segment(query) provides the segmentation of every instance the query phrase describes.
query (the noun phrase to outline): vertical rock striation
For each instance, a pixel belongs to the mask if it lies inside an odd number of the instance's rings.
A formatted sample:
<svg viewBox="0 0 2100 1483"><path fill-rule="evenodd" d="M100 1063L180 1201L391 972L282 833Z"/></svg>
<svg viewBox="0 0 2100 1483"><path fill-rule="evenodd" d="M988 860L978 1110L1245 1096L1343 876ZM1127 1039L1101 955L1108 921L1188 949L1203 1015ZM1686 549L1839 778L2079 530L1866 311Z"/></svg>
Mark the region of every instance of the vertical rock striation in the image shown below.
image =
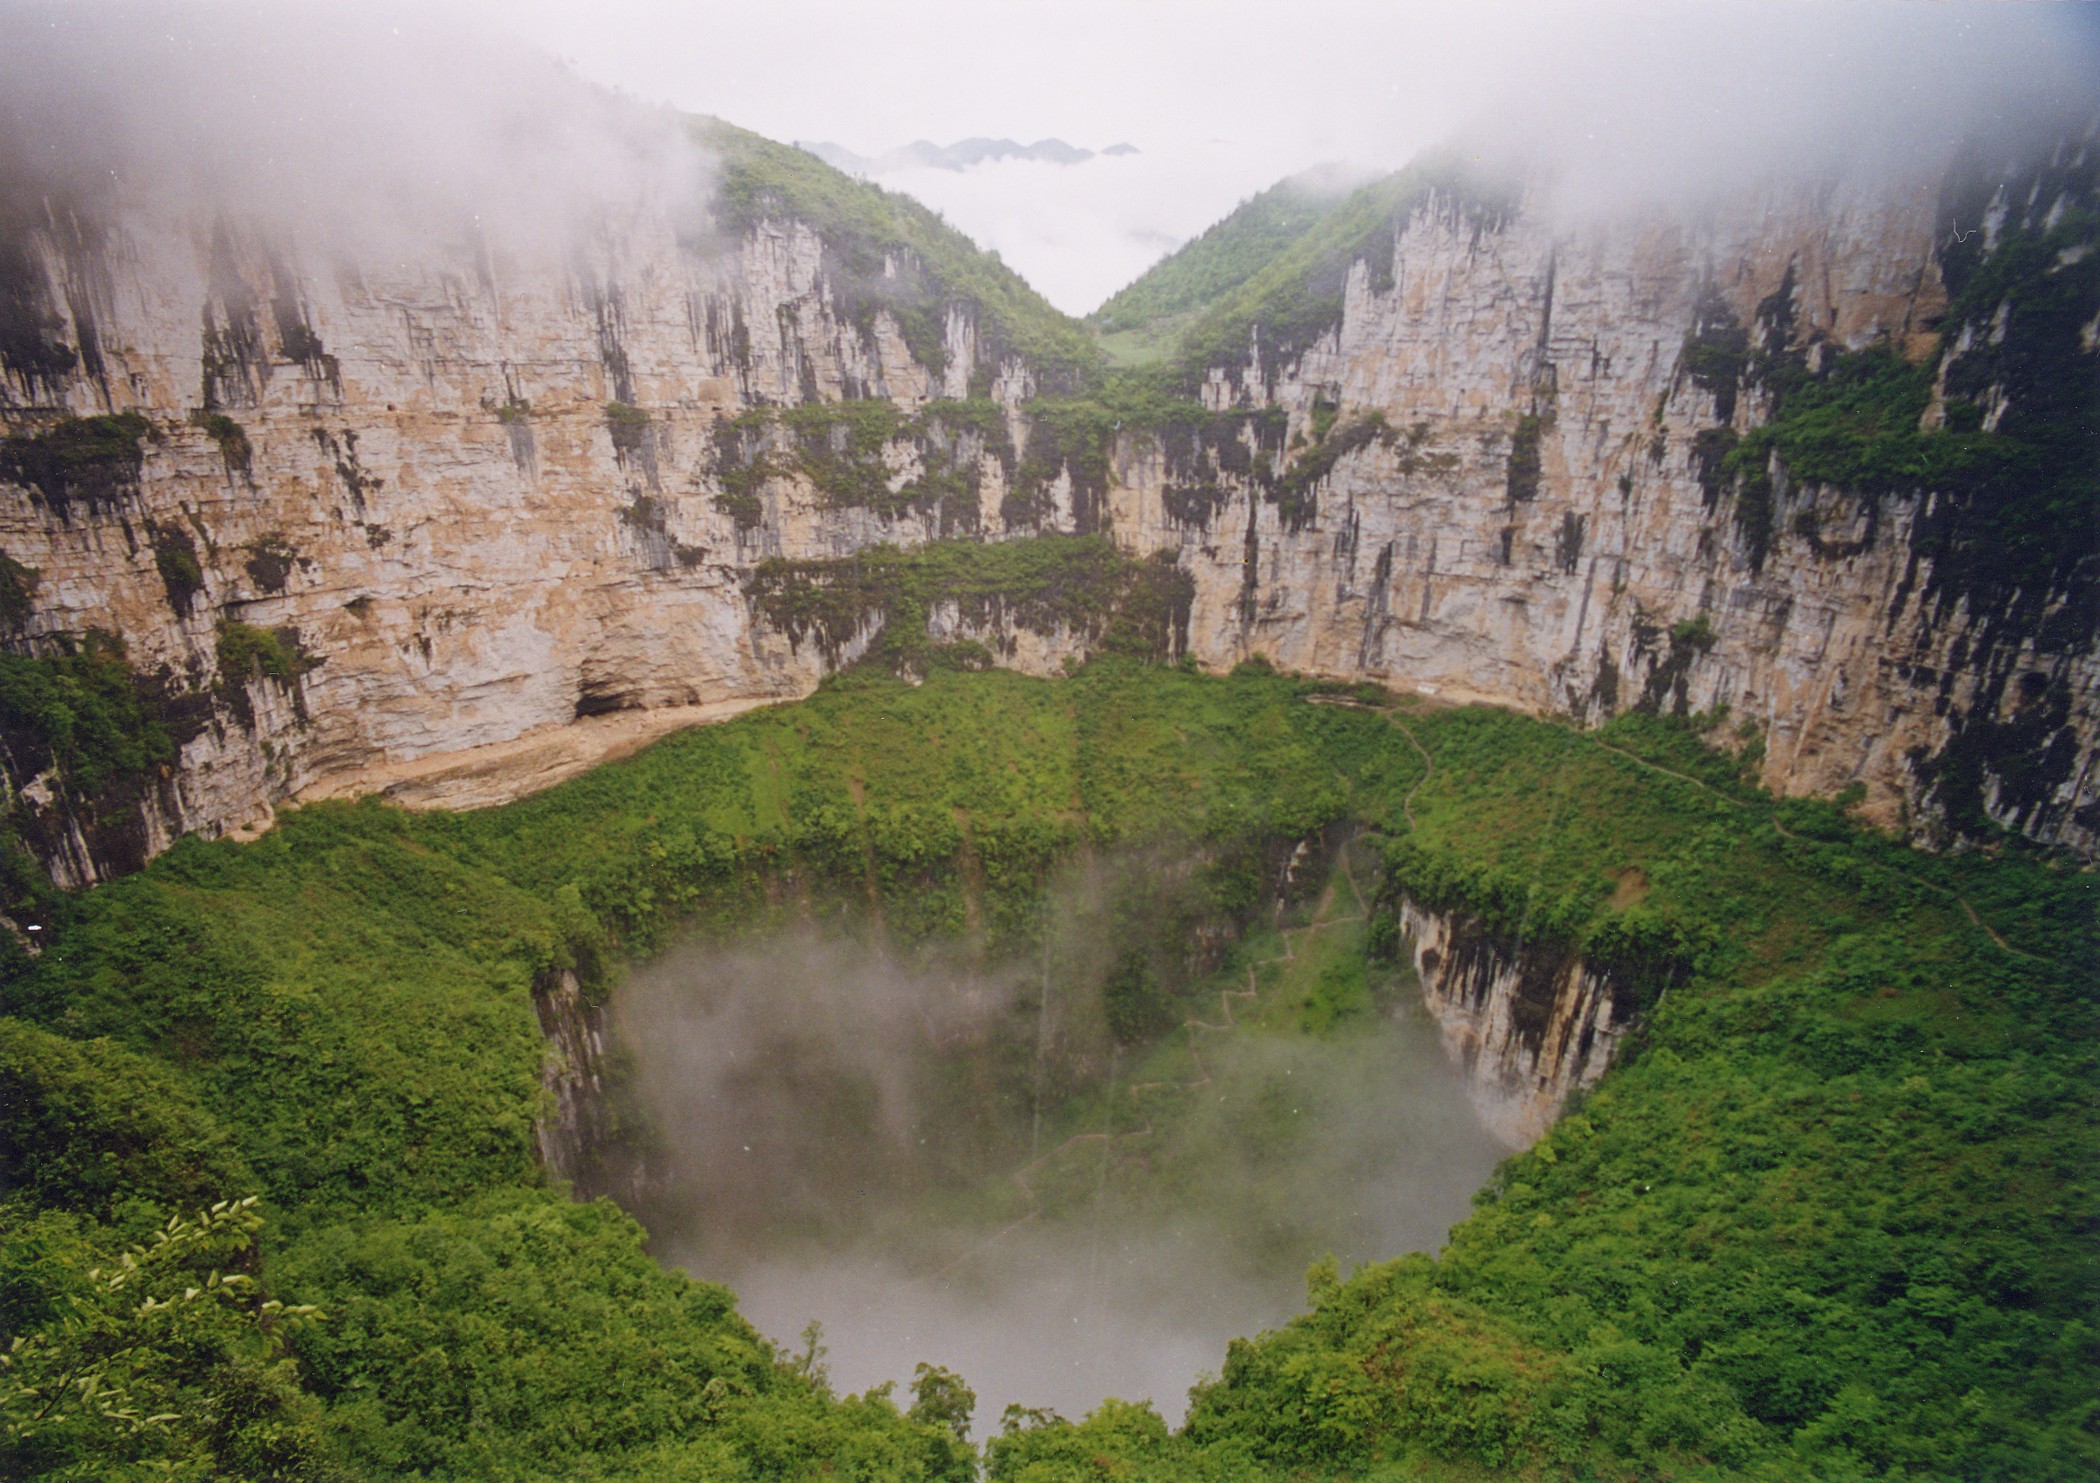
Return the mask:
<svg viewBox="0 0 2100 1483"><path fill-rule="evenodd" d="M1183 573L1188 652L1215 667L1258 653L1292 669L1424 685L1593 722L1625 709L1728 710L1761 738L1765 783L1795 793L1864 784L1873 816L1914 831L2007 829L2090 853L2100 842L2100 639L2089 531L2055 536L2071 559L1991 565L1993 494L1907 475L1850 483L1746 458L1791 381L1880 346L1933 382L1919 426L2077 424L2100 381L2092 248L2075 237L2100 203L2089 136L2026 164L1972 172L1985 188L1902 183L1765 191L1693 217L1567 225L1537 205L1428 189L1394 220L1391 250L1350 268L1332 326L1300 345L1263 344L1205 376L1203 426L1147 428L1033 397L1066 381L1007 349L965 291L901 320L885 286L922 280L908 253L852 257L783 209L703 243L642 211L555 255L511 258L470 242L403 260L348 261L241 221L15 204L0 225L0 623L9 652L52 656L96 629L117 634L174 751L120 797L71 798L37 754L2 737L28 840L68 885L134 867L181 833L258 826L278 801L607 713L799 695L873 643L884 616L816 645L760 600L764 572L821 573L875 547L1093 532ZM1046 673L1093 641L1083 626L1005 605L993 625L934 603L933 630ZM2005 268L2018 248L2026 282L2061 291L2054 319L2026 311Z"/></svg>
<svg viewBox="0 0 2100 1483"><path fill-rule="evenodd" d="M1549 1129L1570 1094L1600 1079L1635 1012L1632 997L1573 953L1557 949L1502 945L1464 914L1426 911L1404 897L1399 902L1400 929L1410 941L1426 1007L1438 1023L1447 1051L1465 1071L1470 1099L1490 1132L1514 1146L1529 1146Z"/></svg>
<svg viewBox="0 0 2100 1483"><path fill-rule="evenodd" d="M1977 349L2005 339L2013 294L1994 295L1970 266L1963 323L1951 325L1946 246L1964 231L2041 239L2093 220L2100 153L2090 138L2064 142L2044 164L1995 172L1996 186L1967 201L1939 185L1764 194L1692 222L1665 220L1563 229L1542 211L1486 212L1452 192L1432 191L1399 223L1387 285L1357 263L1336 326L1293 360L1210 372L1208 405L1284 414L1268 435L1272 468L1234 474L1213 454L1177 463L1151 438L1124 440L1111 505L1119 537L1177 550L1197 581L1193 648L1213 664L1259 651L1287 668L1433 685L1593 722L1634 706L1683 714L1720 705L1761 732L1764 782L1787 793L1866 785L1870 815L1894 826L1998 826L2090 853L2099 841L2100 551L2086 506L2041 519L2009 509L2022 475L1983 490L1897 473L1854 488L1792 475L1782 463L1725 479L1722 458L1770 417L1777 395L1756 373L1884 347L1902 364L1938 369L1923 425L1938 426L1949 380L1971 380L1971 407L2041 407L2084 446L2061 462L2100 460L2093 244L2067 239L2036 272L2054 315L2010 316L2021 350L1982 367ZM1991 567L1991 547L2024 539L2054 547L2016 571Z"/></svg>

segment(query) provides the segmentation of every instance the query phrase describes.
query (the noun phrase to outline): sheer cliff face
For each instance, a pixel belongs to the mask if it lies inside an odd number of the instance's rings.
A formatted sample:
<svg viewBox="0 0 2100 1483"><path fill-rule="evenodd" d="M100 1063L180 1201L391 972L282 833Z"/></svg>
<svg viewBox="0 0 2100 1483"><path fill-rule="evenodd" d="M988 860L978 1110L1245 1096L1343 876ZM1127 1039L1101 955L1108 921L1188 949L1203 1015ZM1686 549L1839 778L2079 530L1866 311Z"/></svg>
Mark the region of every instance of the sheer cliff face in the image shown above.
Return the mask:
<svg viewBox="0 0 2100 1483"><path fill-rule="evenodd" d="M1762 418L1756 391L1703 385L1685 366L1686 339L1718 316L1795 345L1892 343L1919 360L1940 353L1927 324L1945 306L1933 190L1755 199L1703 221L1574 228L1431 197L1400 225L1390 276L1354 269L1339 327L1291 363L1212 373L1210 405L1267 408L1277 464L1327 472L1283 491L1242 457L1148 433L1116 437L1105 490L1061 474L1017 530L1001 516L1014 453L958 444L970 507L849 504L785 467L729 491L729 416L746 407L876 397L910 408L989 385L1025 458L1030 368L984 362L970 305L949 310L941 366L919 363L893 319L840 313L817 236L788 220L701 245L648 218L613 223L563 257L518 262L465 247L408 261L342 261L226 223L17 210L0 245L6 325L0 417L21 437L75 417L137 409L151 421L136 461L0 484L0 550L37 576L9 646L44 653L65 633L113 628L168 703L182 756L122 830L55 819L36 836L62 879L126 868L186 828L218 832L256 821L282 799L409 761L495 744L602 712L801 694L856 646L828 655L771 630L745 586L763 558L839 558L876 543L1101 529L1134 551L1173 551L1197 584L1190 648L1210 666L1262 652L1287 668L1387 679L1595 720L1637 704L1698 711L1719 702L1766 730L1765 780L1787 791L1832 791L1858 779L1884 819L1923 813L1932 761L1981 716L2019 742L1981 786L2001 823L2091 850L2100 813L2091 767L2100 665L2090 613L2042 624L1946 600L1914 528L1931 498L1872 500L1780 480L1757 528L1702 466L1701 433ZM1078 640L1063 632L1004 636L1016 661L1049 672ZM296 665L241 663L228 624L280 633ZM893 490L918 474L922 451L901 440L884 451ZM2027 593L2028 614L2061 613L2070 597Z"/></svg>
<svg viewBox="0 0 2100 1483"><path fill-rule="evenodd" d="M859 395L918 402L973 369L968 313L950 315L948 364L937 374L913 362L887 316L865 334L837 321L819 273L822 245L804 227L763 226L727 246L683 246L660 220L613 227L563 260L511 263L467 251L405 263L320 260L225 224L130 218L90 224L17 218L7 254L14 321L4 396L7 431L26 437L78 417L136 408L152 421L135 462L0 487L0 550L35 573L32 607L11 646L46 653L59 635L113 629L179 719L176 776L147 799L139 827L88 840L69 824L47 828L59 876L75 881L135 864L185 828L217 832L265 817L273 802L358 769L490 744L598 712L805 693L820 661L753 629L740 578L763 555L829 555L879 540L924 540L924 526L831 507L806 487L768 490L765 522L745 531L714 505L714 421L750 403ZM230 622L279 633L302 656L297 675L226 672L220 639Z"/></svg>
<svg viewBox="0 0 2100 1483"><path fill-rule="evenodd" d="M1926 785L1963 731L2032 729L1979 785L1997 823L2089 852L2100 837L2100 779L2090 765L2100 717L2100 635L2087 590L2024 591L1987 602L1936 583L1932 492L1878 499L1776 477L1769 507L1750 511L1701 464L1715 430L1753 428L1767 410L1754 390L1702 387L1686 365L1686 340L1715 318L1792 344L1854 349L1883 342L1926 365L1941 353L1929 326L1948 303L1935 251L1935 189L1878 197L1766 198L1707 223L1559 231L1533 215L1497 220L1444 199L1418 209L1400 234L1387 287L1356 267L1340 327L1292 364L1212 376L1206 396L1217 407L1271 404L1289 410L1288 439L1311 435L1317 408L1379 410L1390 427L1341 457L1305 500L1261 499L1246 482L1190 519L1176 488L1194 477L1150 444L1125 445L1113 515L1119 535L1180 548L1199 582L1193 645L1209 661L1262 651L1287 668L1394 679L1596 721L1637 704L1682 713L1727 703L1731 723L1763 729L1765 783L1785 792L1833 792L1863 782L1871 814L1887 824L1924 823L1935 810Z"/></svg>
<svg viewBox="0 0 2100 1483"><path fill-rule="evenodd" d="M1438 1024L1448 1052L1466 1073L1468 1096L1484 1125L1507 1144L1526 1148L1550 1129L1570 1095L1597 1082L1637 1012L1636 996L1563 949L1504 948L1475 919L1424 910L1403 897L1398 914L1423 988L1423 1001Z"/></svg>

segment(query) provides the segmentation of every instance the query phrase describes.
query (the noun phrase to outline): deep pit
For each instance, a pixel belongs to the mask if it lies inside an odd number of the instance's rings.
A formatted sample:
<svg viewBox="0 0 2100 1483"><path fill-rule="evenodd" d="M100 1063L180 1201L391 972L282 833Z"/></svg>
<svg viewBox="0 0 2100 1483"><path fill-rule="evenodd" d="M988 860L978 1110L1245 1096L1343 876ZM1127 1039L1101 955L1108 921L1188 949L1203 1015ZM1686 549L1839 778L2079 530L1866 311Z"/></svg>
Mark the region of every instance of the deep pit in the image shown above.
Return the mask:
<svg viewBox="0 0 2100 1483"><path fill-rule="evenodd" d="M1108 1396L1150 1401L1171 1421L1232 1338L1279 1325L1303 1307L1307 1268L1330 1254L1343 1266L1437 1247L1507 1148L1483 1129L1421 1003L1412 972L1367 952L1362 895L1347 865L1299 885L1294 903L1264 903L1240 932L1190 910L1202 865L1149 856L1068 870L1048 894L1035 950L988 963L961 951L893 950L872 933L803 929L739 945L689 943L634 971L614 999L631 1107L648 1130L629 1197L663 1263L733 1287L742 1312L784 1352L824 1366L842 1392L895 1382L902 1395L922 1361L960 1372L976 1393L980 1437L1013 1405L1079 1417Z"/></svg>

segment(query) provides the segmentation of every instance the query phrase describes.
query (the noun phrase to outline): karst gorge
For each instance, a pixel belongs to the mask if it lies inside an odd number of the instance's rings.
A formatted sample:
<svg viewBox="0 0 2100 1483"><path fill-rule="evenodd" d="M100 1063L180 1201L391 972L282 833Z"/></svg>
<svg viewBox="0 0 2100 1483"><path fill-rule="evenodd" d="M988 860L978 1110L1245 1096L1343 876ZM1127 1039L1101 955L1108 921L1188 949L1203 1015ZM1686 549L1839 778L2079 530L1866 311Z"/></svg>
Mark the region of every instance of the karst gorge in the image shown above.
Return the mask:
<svg viewBox="0 0 2100 1483"><path fill-rule="evenodd" d="M2100 846L2100 124L2090 112L1933 142L1870 170L1747 179L1688 204L1567 210L1551 176L1438 151L1393 174L1294 177L1251 199L1079 321L922 205L724 121L651 117L670 174L544 233L377 221L331 236L262 210L8 156L0 207L0 1155L0 1472L25 1478L902 1479L2073 1478L2097 1468L2093 851Z"/></svg>

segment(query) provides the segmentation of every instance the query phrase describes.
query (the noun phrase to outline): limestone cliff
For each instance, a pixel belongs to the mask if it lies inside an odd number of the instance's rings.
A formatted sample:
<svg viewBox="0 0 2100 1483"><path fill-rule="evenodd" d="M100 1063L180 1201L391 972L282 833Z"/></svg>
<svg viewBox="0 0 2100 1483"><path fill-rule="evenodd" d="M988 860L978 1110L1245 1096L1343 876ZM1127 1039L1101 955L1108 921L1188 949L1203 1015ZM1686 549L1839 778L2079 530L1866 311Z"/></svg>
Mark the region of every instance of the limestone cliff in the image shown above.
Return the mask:
<svg viewBox="0 0 2100 1483"><path fill-rule="evenodd" d="M1426 1006L1439 1026L1447 1051L1466 1073L1468 1094L1485 1127L1513 1146L1529 1146L1553 1124L1569 1095L1596 1082L1603 1074L1638 1008L1632 991L1562 949L1501 946L1475 921L1460 914L1427 911L1402 895L1399 902L1399 924L1411 947Z"/></svg>
<svg viewBox="0 0 2100 1483"><path fill-rule="evenodd" d="M1210 406L1281 410L1265 433L1277 464L1328 421L1320 459L1302 452L1280 480L1134 438L1121 443L1110 515L1120 538L1178 549L1197 582L1192 644L1209 663L1257 651L1292 669L1425 683L1592 721L1633 705L1694 712L1720 704L1761 732L1764 782L1784 792L1831 792L1862 782L1872 817L1918 829L1966 813L2089 853L2100 840L2100 778L2092 765L2100 708L2100 543L2088 500L2055 512L2012 509L2011 489L1959 493L1912 476L1857 489L1790 475L1780 460L1731 484L1716 465L1771 414L1775 393L1746 369L1759 348L1797 368L1880 345L1938 374L1924 424L1938 423L1950 377L1972 382L1970 410L1995 419L2023 400L2070 428L2069 465L2100 461L2093 228L2099 150L2088 136L1964 199L1940 187L1765 194L1703 219L1558 229L1542 212L1489 210L1447 191L1430 192L1400 223L1389 272L1355 264L1338 324L1292 359L1274 364L1258 341L1238 369L1213 368L1203 393ZM2054 299L2050 312L2013 316L2035 343L2023 386L2008 353L1977 365L1975 347L2007 344L2009 298L1965 271L1973 319L1933 332L1949 309L1946 249L1960 237L2009 240L2023 225ZM2010 571L1992 561L2018 539L2052 548Z"/></svg>
<svg viewBox="0 0 2100 1483"><path fill-rule="evenodd" d="M282 800L345 790L600 716L792 697L866 650L907 605L931 635L1043 673L1104 638L1069 605L863 586L870 547L1090 532L1175 567L1154 646L1221 667L1258 652L1286 667L1434 687L1592 720L1636 704L1695 711L1723 702L1762 732L1765 781L1790 792L1865 784L1880 818L1920 825L1949 817L1956 785L1999 825L2089 851L2100 841L2100 656L2087 563L2042 582L1953 581L1974 503L1926 486L1860 490L1722 462L1773 414L1777 371L1884 343L1940 373L1927 419L1958 403L2003 422L2031 402L2001 301L1942 340L1952 274L1973 286L1993 259L1950 260L1948 231L2035 239L2090 219L2095 192L2089 139L1959 202L1934 186L1771 191L1699 218L1562 226L1543 210L1429 190L1394 219L1391 256L1351 267L1335 322L1312 340L1212 367L1200 390L1215 426L1145 427L1036 398L1080 384L997 317L983 282L944 283L908 250L821 234L787 205L749 202L703 241L644 211L546 258L463 243L399 260L352 261L237 220L19 203L0 224L0 615L11 651L51 656L96 628L116 633L176 751L124 790L73 797L33 739L3 738L29 841L63 884L134 867L183 831L251 827ZM2094 375L2092 325L2074 362L2071 378ZM2062 249L2063 272L2091 277L2083 250Z"/></svg>

